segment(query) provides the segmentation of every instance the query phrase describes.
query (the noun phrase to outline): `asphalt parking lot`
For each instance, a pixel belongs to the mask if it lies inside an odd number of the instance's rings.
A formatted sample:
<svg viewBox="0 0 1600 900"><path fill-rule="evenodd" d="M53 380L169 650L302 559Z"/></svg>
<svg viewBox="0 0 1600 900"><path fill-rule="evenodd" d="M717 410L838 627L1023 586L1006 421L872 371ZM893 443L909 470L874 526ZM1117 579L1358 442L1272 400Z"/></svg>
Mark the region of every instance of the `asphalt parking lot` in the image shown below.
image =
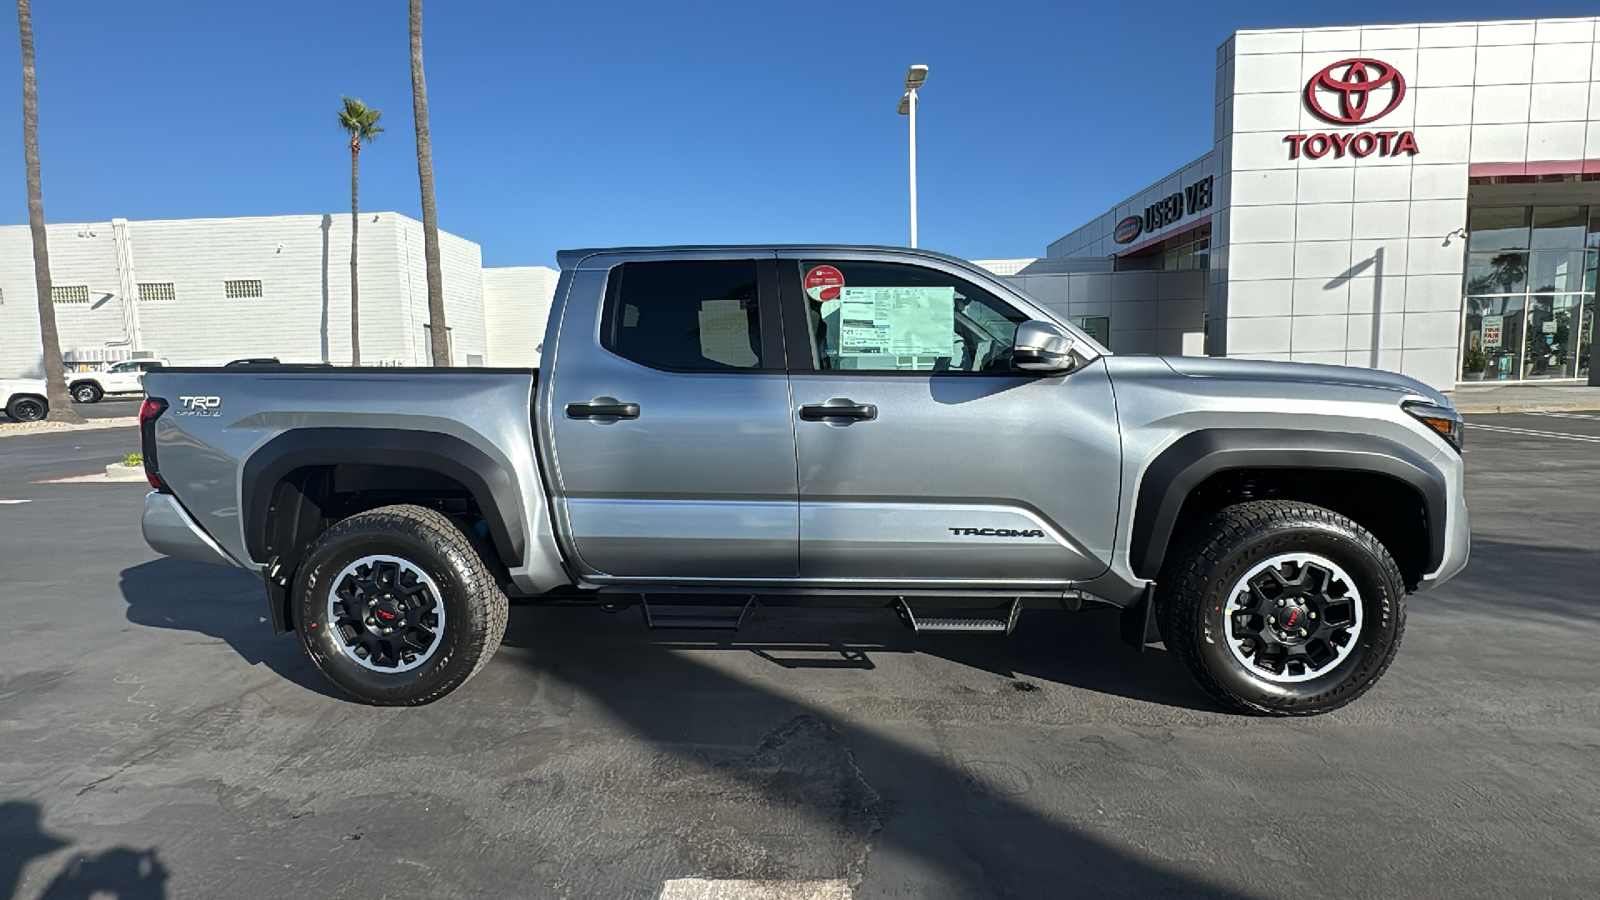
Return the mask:
<svg viewBox="0 0 1600 900"><path fill-rule="evenodd" d="M886 611L835 616L764 610L738 635L646 631L636 612L515 606L504 648L472 684L438 704L415 710L368 709L332 695L289 636L272 636L257 581L243 572L156 557L137 533L143 485L33 482L92 472L138 447L134 429L0 437L0 900L47 897L558 897L655 898L680 878L763 880L777 896L882 898L1143 897L1594 897L1600 865L1600 414L1469 416L1468 455L1474 560L1455 582L1411 599L1406 641L1384 682L1350 708L1305 722L1245 718L1216 710L1162 651L1137 654L1118 643L1115 613L1028 613L1012 637L911 635Z"/></svg>

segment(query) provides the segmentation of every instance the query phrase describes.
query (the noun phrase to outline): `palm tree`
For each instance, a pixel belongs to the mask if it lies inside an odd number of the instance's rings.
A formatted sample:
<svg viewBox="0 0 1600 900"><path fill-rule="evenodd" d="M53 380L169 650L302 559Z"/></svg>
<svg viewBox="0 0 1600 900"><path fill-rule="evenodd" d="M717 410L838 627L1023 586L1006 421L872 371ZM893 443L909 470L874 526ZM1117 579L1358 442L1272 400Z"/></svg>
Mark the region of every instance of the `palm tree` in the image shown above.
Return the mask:
<svg viewBox="0 0 1600 900"><path fill-rule="evenodd" d="M428 113L422 51L422 0L410 0L410 38L411 68L419 177L421 194L431 350L432 361L435 366L451 366L451 358L444 304Z"/></svg>
<svg viewBox="0 0 1600 900"><path fill-rule="evenodd" d="M352 185L351 206L352 224L351 255L351 321L352 365L360 366L358 282L358 185L359 153L364 143L370 145L378 134L386 130L378 124L382 111L367 106L358 99L342 96L343 106L338 115L339 125L349 136L349 145L352 157Z"/></svg>
<svg viewBox="0 0 1600 900"><path fill-rule="evenodd" d="M18 15L23 67L23 123L28 204L33 253L49 420L75 423L83 421L73 408L67 388L52 293L52 283L42 198L42 188L38 142L38 108L33 35L30 0L18 0Z"/></svg>

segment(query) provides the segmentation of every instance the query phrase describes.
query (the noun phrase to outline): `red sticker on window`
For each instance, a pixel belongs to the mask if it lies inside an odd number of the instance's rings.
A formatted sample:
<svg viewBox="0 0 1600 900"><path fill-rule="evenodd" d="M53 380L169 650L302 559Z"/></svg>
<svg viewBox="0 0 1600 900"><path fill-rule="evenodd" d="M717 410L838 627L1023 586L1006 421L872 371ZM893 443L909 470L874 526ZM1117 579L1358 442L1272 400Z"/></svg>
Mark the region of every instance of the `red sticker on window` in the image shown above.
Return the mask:
<svg viewBox="0 0 1600 900"><path fill-rule="evenodd" d="M813 268L806 275L804 281L805 292L813 301L818 303L838 299L844 284L843 274L837 268L829 265L821 265Z"/></svg>

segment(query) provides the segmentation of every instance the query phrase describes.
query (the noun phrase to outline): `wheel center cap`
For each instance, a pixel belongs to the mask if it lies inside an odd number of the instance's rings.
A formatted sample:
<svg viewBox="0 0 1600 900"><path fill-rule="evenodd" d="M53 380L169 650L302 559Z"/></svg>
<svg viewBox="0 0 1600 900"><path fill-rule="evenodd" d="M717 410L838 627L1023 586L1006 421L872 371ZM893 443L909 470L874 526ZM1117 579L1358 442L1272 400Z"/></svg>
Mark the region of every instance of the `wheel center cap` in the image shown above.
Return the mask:
<svg viewBox="0 0 1600 900"><path fill-rule="evenodd" d="M1289 637L1298 637L1301 630L1309 628L1309 617L1308 610L1303 605L1295 604L1280 609L1276 618L1276 629Z"/></svg>
<svg viewBox="0 0 1600 900"><path fill-rule="evenodd" d="M383 600L374 609L375 618L380 625L391 628L400 623L402 616L396 604L389 600Z"/></svg>

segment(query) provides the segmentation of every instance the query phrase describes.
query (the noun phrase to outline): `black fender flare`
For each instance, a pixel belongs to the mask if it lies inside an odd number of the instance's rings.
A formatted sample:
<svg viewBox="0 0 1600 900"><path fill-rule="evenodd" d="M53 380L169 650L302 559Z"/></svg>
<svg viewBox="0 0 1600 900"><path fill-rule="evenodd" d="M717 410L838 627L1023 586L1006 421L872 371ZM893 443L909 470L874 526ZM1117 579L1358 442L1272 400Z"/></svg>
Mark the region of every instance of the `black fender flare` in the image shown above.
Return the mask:
<svg viewBox="0 0 1600 900"><path fill-rule="evenodd" d="M241 499L247 551L254 560L265 561L271 556L268 512L273 503L275 487L292 472L305 467L347 464L408 467L432 471L458 481L472 493L484 515L491 542L501 562L510 568L522 565L526 547L526 530L520 512L522 503L509 469L480 449L455 436L433 432L378 428L347 428L293 428L265 443L246 460L242 472Z"/></svg>
<svg viewBox="0 0 1600 900"><path fill-rule="evenodd" d="M1147 467L1139 483L1130 547L1130 564L1137 577L1154 578L1158 574L1184 502L1197 486L1219 472L1244 469L1318 469L1382 474L1410 487L1421 497L1427 515L1429 534L1429 556L1426 571L1435 571L1445 554L1445 519L1448 509L1447 486L1443 473L1418 452L1386 438L1368 434L1281 429L1207 429L1188 434L1171 444Z"/></svg>

